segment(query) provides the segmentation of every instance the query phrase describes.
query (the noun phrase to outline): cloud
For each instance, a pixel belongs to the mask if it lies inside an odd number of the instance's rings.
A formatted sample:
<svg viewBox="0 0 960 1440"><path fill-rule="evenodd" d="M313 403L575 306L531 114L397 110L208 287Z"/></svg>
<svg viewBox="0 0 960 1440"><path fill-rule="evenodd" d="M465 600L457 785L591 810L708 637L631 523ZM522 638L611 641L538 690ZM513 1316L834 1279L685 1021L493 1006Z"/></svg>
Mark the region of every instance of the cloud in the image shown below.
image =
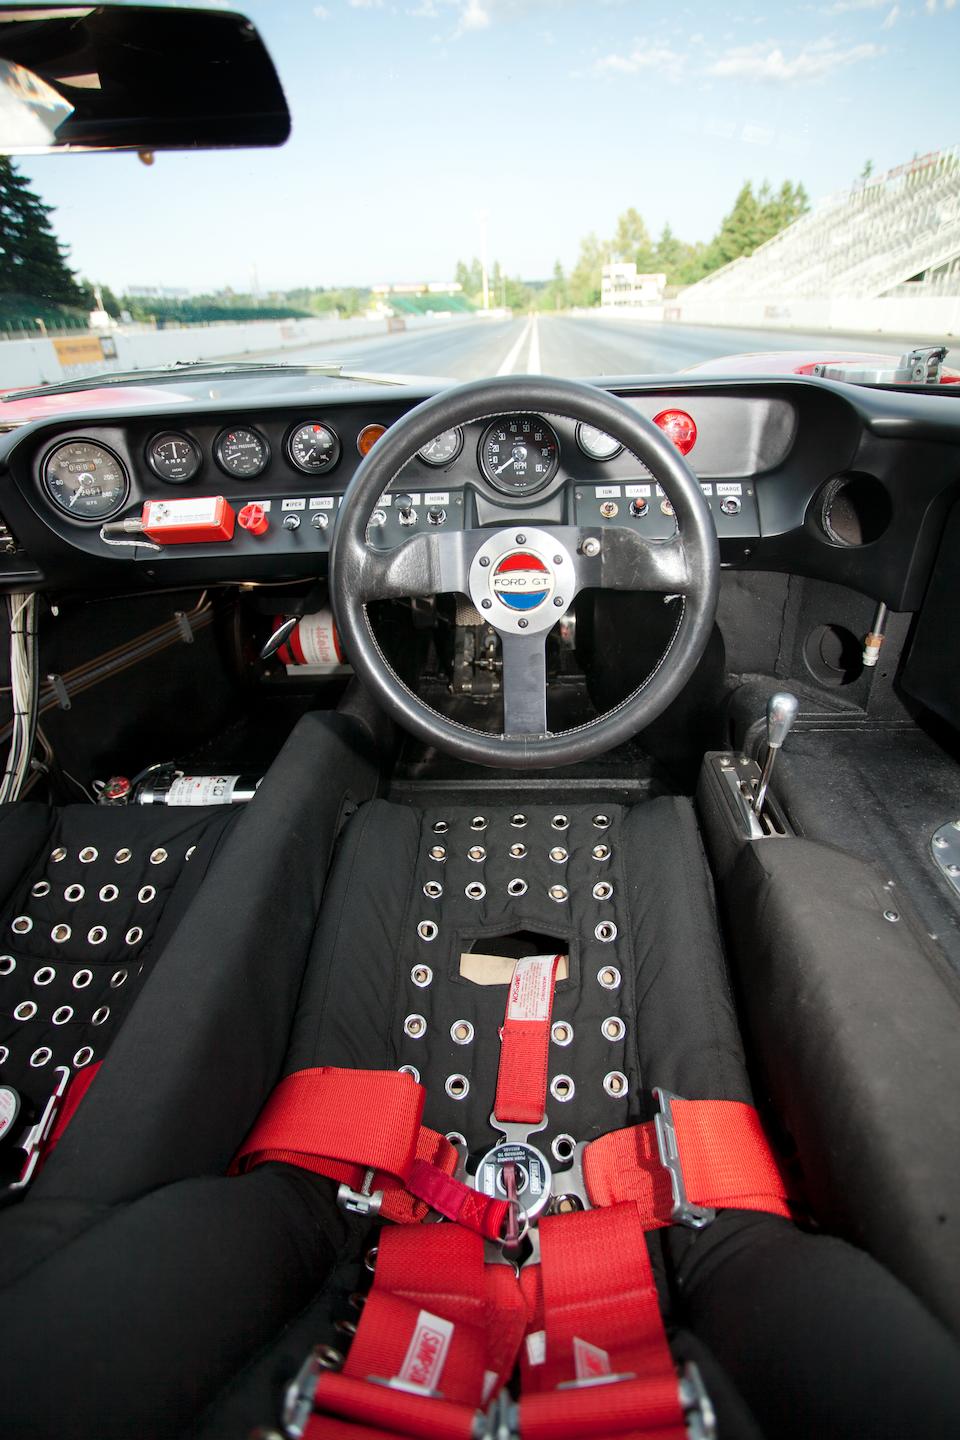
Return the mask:
<svg viewBox="0 0 960 1440"><path fill-rule="evenodd" d="M367 9L382 8L383 0L347 0L348 6L355 9Z"/></svg>
<svg viewBox="0 0 960 1440"><path fill-rule="evenodd" d="M313 13L315 17L321 20L325 20L330 18L330 11L328 7L322 4L318 4L313 7Z"/></svg>
<svg viewBox="0 0 960 1440"><path fill-rule="evenodd" d="M647 70L656 70L674 79L678 77L686 64L686 56L665 46L653 44L637 44L629 54L614 53L598 59L593 66L595 73L635 74Z"/></svg>
<svg viewBox="0 0 960 1440"><path fill-rule="evenodd" d="M876 58L883 53L882 47L867 43L843 47L829 37L801 49L789 57L775 41L763 42L749 46L733 47L717 58L707 69L706 73L717 77L786 83L818 81L839 69Z"/></svg>
<svg viewBox="0 0 960 1440"><path fill-rule="evenodd" d="M824 13L837 14L859 11L874 10L884 8L889 0L834 0L831 4L821 7Z"/></svg>
<svg viewBox="0 0 960 1440"><path fill-rule="evenodd" d="M900 14L900 8L899 4L894 4L882 23L881 29L888 30L892 28L896 22Z"/></svg>
<svg viewBox="0 0 960 1440"><path fill-rule="evenodd" d="M467 0L462 7L458 29L458 33L481 30L489 27L492 18L489 6L482 0Z"/></svg>

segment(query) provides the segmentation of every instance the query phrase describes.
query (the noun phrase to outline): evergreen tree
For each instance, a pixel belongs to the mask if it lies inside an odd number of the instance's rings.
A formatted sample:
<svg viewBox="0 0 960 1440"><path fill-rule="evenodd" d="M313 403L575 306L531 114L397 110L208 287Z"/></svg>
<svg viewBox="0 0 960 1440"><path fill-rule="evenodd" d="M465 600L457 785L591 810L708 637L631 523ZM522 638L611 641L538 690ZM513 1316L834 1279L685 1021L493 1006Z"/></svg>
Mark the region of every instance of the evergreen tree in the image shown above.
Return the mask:
<svg viewBox="0 0 960 1440"><path fill-rule="evenodd" d="M668 222L663 228L656 244L653 271L665 273L667 277L667 283L675 283L675 277L686 257L685 252L689 249L673 232Z"/></svg>
<svg viewBox="0 0 960 1440"><path fill-rule="evenodd" d="M610 247L612 251L612 258L622 262L634 262L639 272L649 272L653 267L655 256L654 248L645 223L635 208L631 207L618 218L617 229Z"/></svg>
<svg viewBox="0 0 960 1440"><path fill-rule="evenodd" d="M57 239L50 222L52 211L29 186L8 157L0 156L0 292L22 294L57 304L76 306L84 304L84 295L67 263L66 252Z"/></svg>

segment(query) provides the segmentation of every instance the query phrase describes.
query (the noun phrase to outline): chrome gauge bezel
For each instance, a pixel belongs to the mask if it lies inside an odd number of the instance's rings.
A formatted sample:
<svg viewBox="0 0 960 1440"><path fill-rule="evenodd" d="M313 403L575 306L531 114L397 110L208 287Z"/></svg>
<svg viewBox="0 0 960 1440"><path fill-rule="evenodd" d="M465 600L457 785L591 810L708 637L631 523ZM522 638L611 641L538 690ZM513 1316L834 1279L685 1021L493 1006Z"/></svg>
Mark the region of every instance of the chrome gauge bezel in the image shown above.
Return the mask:
<svg viewBox="0 0 960 1440"><path fill-rule="evenodd" d="M291 467L299 473L311 476L317 476L326 474L333 470L339 462L342 454L342 442L338 433L328 421L311 418L296 421L289 429L284 440L284 452ZM321 426L334 439L334 449L330 452L331 458L320 467L306 467L295 458L293 451L293 441L304 428Z"/></svg>
<svg viewBox="0 0 960 1440"><path fill-rule="evenodd" d="M586 425L582 422L578 422L576 428L576 439L579 448L585 456L598 463L604 463L615 458L622 453L624 446L612 436L606 437L613 442L615 448L608 452L600 453L590 448L588 444L583 437L583 430L588 429L598 430L598 427Z"/></svg>
<svg viewBox="0 0 960 1440"><path fill-rule="evenodd" d="M101 524L119 514L127 504L130 494L130 477L127 467L117 452L111 447L98 440L94 440L81 435L60 437L44 455L40 469L43 494L63 515L80 524ZM50 462L57 453L67 446L79 444L90 446L105 453L117 466L124 481L122 495L111 508L95 515L79 513L68 507L51 487L49 476Z"/></svg>

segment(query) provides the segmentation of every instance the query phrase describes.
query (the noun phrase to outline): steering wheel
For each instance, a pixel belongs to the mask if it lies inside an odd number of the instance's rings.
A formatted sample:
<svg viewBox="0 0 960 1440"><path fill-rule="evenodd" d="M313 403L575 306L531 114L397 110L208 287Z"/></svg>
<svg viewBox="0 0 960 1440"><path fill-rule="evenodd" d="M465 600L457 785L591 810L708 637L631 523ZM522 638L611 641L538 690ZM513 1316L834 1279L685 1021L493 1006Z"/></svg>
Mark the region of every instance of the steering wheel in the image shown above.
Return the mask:
<svg viewBox="0 0 960 1440"><path fill-rule="evenodd" d="M620 744L661 714L691 677L708 641L715 615L719 584L719 549L713 520L696 476L664 433L622 400L601 389L566 380L529 376L476 381L452 388L417 406L387 430L358 468L344 496L335 526L330 557L330 591L341 641L358 677L402 727L451 755L489 766L536 769L577 762ZM648 468L673 505L678 529L669 541L647 541L629 527L532 524L525 519L498 528L419 532L391 550L376 550L366 542L367 523L380 498L420 448L445 430L512 412L558 415L593 425L614 437ZM680 595L677 625L661 659L642 684L614 708L577 728L550 734L546 721L546 636L580 591L589 586ZM467 596L501 638L504 734L485 733L444 717L415 695L389 665L370 624L366 604L379 599L433 596L448 591ZM503 509L520 503L504 498Z"/></svg>

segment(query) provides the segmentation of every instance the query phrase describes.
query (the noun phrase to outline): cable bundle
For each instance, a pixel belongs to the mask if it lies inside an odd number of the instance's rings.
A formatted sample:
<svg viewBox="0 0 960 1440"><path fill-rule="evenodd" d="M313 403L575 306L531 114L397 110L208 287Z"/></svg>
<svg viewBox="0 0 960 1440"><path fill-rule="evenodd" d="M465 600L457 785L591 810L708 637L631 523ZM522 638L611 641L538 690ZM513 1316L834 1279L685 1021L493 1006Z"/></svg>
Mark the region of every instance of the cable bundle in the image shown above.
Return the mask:
<svg viewBox="0 0 960 1440"><path fill-rule="evenodd" d="M10 639L10 686L12 706L12 732L7 765L0 782L0 802L9 802L18 798L28 773L35 740L38 708L38 667L36 625L36 595L19 592L10 594L7 599Z"/></svg>

